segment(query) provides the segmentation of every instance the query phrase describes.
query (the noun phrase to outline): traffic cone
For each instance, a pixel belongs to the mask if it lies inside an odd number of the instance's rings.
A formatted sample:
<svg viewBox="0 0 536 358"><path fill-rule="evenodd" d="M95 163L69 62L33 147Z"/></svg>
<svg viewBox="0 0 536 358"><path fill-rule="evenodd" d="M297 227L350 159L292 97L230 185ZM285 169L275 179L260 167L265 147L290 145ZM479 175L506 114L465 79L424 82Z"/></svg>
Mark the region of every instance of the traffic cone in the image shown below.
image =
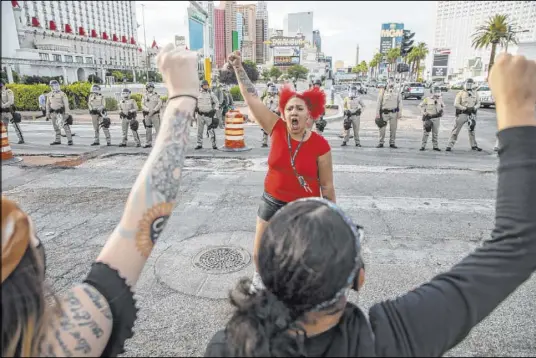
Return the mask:
<svg viewBox="0 0 536 358"><path fill-rule="evenodd" d="M8 135L7 130L3 122L0 121L1 127L1 157L2 165L7 164L11 164L19 162L23 159L22 158L14 157L13 154L12 150L9 144Z"/></svg>
<svg viewBox="0 0 536 358"><path fill-rule="evenodd" d="M235 152L248 151L252 148L248 148L245 143L245 130L244 126L245 120L244 115L238 110L230 110L226 113L225 120L225 137L224 146L220 148L220 150L230 152Z"/></svg>

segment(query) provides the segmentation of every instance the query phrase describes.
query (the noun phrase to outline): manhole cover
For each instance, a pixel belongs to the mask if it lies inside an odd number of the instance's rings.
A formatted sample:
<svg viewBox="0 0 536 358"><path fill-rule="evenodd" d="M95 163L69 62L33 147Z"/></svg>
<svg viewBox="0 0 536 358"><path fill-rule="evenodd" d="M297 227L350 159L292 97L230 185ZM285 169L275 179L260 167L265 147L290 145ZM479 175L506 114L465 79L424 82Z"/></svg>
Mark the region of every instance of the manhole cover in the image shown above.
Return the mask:
<svg viewBox="0 0 536 358"><path fill-rule="evenodd" d="M221 246L217 247L210 247L202 250L193 257L193 264L197 267L208 273L229 273L241 270L243 268L249 264L251 258L249 252L240 247L232 246Z"/></svg>

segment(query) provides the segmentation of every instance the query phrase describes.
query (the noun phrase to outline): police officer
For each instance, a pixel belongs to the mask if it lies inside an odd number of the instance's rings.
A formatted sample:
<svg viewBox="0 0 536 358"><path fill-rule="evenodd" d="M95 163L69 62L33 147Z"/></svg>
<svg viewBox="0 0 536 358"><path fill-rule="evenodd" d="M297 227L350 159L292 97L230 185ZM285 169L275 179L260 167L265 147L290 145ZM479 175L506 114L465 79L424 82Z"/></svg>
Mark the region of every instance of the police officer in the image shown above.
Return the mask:
<svg viewBox="0 0 536 358"><path fill-rule="evenodd" d="M222 112L224 101L224 97L222 89L220 84L218 83L213 83L212 88L212 92L216 97L220 105L218 110L216 113L216 119L217 117L219 123L219 127L222 128Z"/></svg>
<svg viewBox="0 0 536 358"><path fill-rule="evenodd" d="M390 125L390 148L398 148L395 144L396 134L398 121L401 117L402 109L402 100L399 92L395 87L395 83L394 78L390 77L388 80L386 87L379 93L376 112L376 124L378 125L380 134L379 143L375 148L383 148L387 126L388 122Z"/></svg>
<svg viewBox="0 0 536 358"><path fill-rule="evenodd" d="M146 143L144 146L144 148L152 147L152 129L154 125L157 136L159 131L160 125L160 110L162 106L162 101L157 92L156 94L154 83L150 82L146 84L146 91L142 98L142 109L144 117L143 122L146 129Z"/></svg>
<svg viewBox="0 0 536 358"><path fill-rule="evenodd" d="M138 108L135 100L131 98L131 91L127 88L123 88L121 95L122 99L119 105L120 113L120 117L122 121L122 141L119 145L119 147L126 147L128 138L128 130L130 126L134 139L136 143L136 147L141 147L141 142L140 138L138 134L139 123L136 118Z"/></svg>
<svg viewBox="0 0 536 358"><path fill-rule="evenodd" d="M50 120L52 122L55 133L55 139L50 145L57 145L61 144L61 128L63 127L68 141L68 145L73 145L72 136L70 128L70 124L72 124L72 117L70 114L69 104L67 95L61 91L60 86L57 80L50 81L51 92L48 94L46 104L46 115Z"/></svg>
<svg viewBox="0 0 536 358"><path fill-rule="evenodd" d="M18 144L22 144L25 143L19 124L20 120L20 116L15 116L14 107L15 100L13 92L5 87L3 80L0 80L1 104L1 119L5 127L7 133L9 121L12 124L19 139Z"/></svg>
<svg viewBox="0 0 536 358"><path fill-rule="evenodd" d="M91 88L89 97L88 102L88 107L92 118L92 122L94 130L94 142L90 145L95 146L100 145L100 128L102 127L108 146L112 145L111 144L111 138L109 129L110 125L108 117L104 118L103 114L105 110L105 99L101 92L100 86L94 83Z"/></svg>
<svg viewBox="0 0 536 358"><path fill-rule="evenodd" d="M470 78L465 81L464 88L456 96L454 104L456 111L456 119L446 151L451 151L458 137L459 132L465 123L468 123L468 131L471 150L482 151L478 146L475 138L475 134L474 130L476 125L476 117L477 109L480 105L480 100L477 91L473 88L474 84L474 80Z"/></svg>
<svg viewBox="0 0 536 358"><path fill-rule="evenodd" d="M203 134L204 126L207 125L207 131L211 139L213 149L218 149L216 144L214 120L217 111L219 107L219 102L215 95L209 91L209 86L208 81L204 80L201 83L201 90L198 99L196 111L197 113L197 145L194 149L201 149L203 142Z"/></svg>
<svg viewBox="0 0 536 358"><path fill-rule="evenodd" d="M423 132L422 145L419 151L424 151L431 130L432 134L432 138L433 150L437 151L441 151L438 146L438 134L440 123L440 118L442 117L444 109L444 104L442 99L440 87L434 86L432 89L432 95L426 98L419 104L423 117Z"/></svg>
<svg viewBox="0 0 536 358"><path fill-rule="evenodd" d="M345 131L345 135L341 146L346 146L350 138L350 127L353 127L354 138L356 147L361 147L359 136L360 120L360 116L365 106L359 93L359 89L357 86L353 86L350 88L349 95L344 99L345 118L343 123Z"/></svg>
<svg viewBox="0 0 536 358"><path fill-rule="evenodd" d="M225 126L225 116L228 111L234 106L234 102L227 86L223 86L223 100L224 100L221 106L222 118L220 122L220 128L224 128Z"/></svg>
<svg viewBox="0 0 536 358"><path fill-rule="evenodd" d="M316 132L322 135L325 128L327 124L327 122L324 118L325 112L325 110L322 115L320 117L316 122L315 124ZM316 79L313 84L313 87L322 90L321 87L322 83L320 79Z"/></svg>
<svg viewBox="0 0 536 358"><path fill-rule="evenodd" d="M273 85L268 88L267 94L263 101L263 102L267 107L268 109L279 116L280 116L279 107L279 101L278 92L276 87L277 86ZM261 128L262 134L262 147L268 147L268 136L266 132Z"/></svg>

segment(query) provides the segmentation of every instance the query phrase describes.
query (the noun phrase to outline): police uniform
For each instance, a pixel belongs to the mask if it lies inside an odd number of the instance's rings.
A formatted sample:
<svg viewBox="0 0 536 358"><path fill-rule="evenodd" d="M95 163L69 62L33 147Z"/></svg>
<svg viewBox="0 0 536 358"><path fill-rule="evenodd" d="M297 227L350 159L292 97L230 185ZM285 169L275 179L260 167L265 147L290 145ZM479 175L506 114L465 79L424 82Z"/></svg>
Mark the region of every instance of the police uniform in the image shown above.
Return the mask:
<svg viewBox="0 0 536 358"><path fill-rule="evenodd" d="M132 134L137 147L141 147L141 141L137 130L134 130L131 125L133 119L137 122L136 118L136 114L138 109L136 101L131 98L126 99L122 99L120 103L119 102L120 115L122 122L122 141L120 145L122 147L127 145L128 137L128 130L130 126Z"/></svg>
<svg viewBox="0 0 536 358"><path fill-rule="evenodd" d="M160 125L160 114L159 112L162 106L162 101L158 93L154 92L146 92L142 99L142 110L144 113L144 118L143 122L146 129L146 143L144 147L148 147L152 146L152 129L154 125L157 136L159 131Z"/></svg>
<svg viewBox="0 0 536 358"><path fill-rule="evenodd" d="M60 91L52 91L47 95L46 106L46 114L52 123L55 133L55 140L50 145L61 144L61 128L63 127L65 133L68 140L68 144L72 146L72 136L69 124L66 122L67 118L70 114L69 104L67 95L63 91L59 90ZM58 122L58 117L61 116L60 124Z"/></svg>
<svg viewBox="0 0 536 358"><path fill-rule="evenodd" d="M473 116L476 112L476 110L480 105L480 101L478 93L476 90L472 89L467 90L463 88L457 95L455 99L454 106L458 113L447 148L449 152L456 142L460 131L465 123L470 119L470 115L469 111L474 110ZM471 148L474 150L482 150L477 145L475 135L475 131L468 127L469 140Z"/></svg>
<svg viewBox="0 0 536 358"><path fill-rule="evenodd" d="M213 149L217 149L216 143L215 132L213 126L212 128L213 119L217 112L219 107L219 103L217 98L211 91L207 90L201 89L200 93L198 97L197 110L196 108L197 116L197 149L202 148L203 142L203 133L205 125L207 126L207 130L212 142Z"/></svg>
<svg viewBox="0 0 536 358"><path fill-rule="evenodd" d="M10 121L14 128L16 133L19 140L18 144L24 144L24 139L20 128L19 123L15 122L13 114L14 104L15 103L14 99L14 95L12 91L2 86L1 95L1 119L4 125L7 133L8 129L8 125Z"/></svg>
<svg viewBox="0 0 536 358"><path fill-rule="evenodd" d="M111 137L110 133L109 128L102 126L103 122L103 117L102 113L105 108L105 99L103 95L99 93L90 93L88 101L88 107L90 111L93 126L94 130L94 141L93 145L100 145L100 128L102 127L107 143L107 145L111 145Z"/></svg>
<svg viewBox="0 0 536 358"><path fill-rule="evenodd" d="M382 119L390 124L390 137L389 142L391 148L397 148L395 144L398 119L400 117L402 109L402 103L399 91L394 86L391 88L385 88L380 92L377 103L376 114L382 116ZM384 143L387 126L384 126L379 129L379 145L376 147L383 147ZM380 107L382 113L380 114Z"/></svg>
<svg viewBox="0 0 536 358"><path fill-rule="evenodd" d="M440 125L440 119L443 113L444 107L443 101L441 97L429 96L424 99L419 105L421 109L423 116L426 116L426 120L430 121L432 125L431 131L432 133L432 142L434 150L439 151L438 144L438 133ZM421 150L424 150L427 143L430 132L423 128L423 134ZM424 122L422 127L425 127Z"/></svg>
<svg viewBox="0 0 536 358"><path fill-rule="evenodd" d="M216 113L216 117L218 118L219 122L219 127L222 128L222 112L224 104L224 96L223 92L220 87L220 86L215 85L212 87L212 91L216 97L220 105L219 108Z"/></svg>
<svg viewBox="0 0 536 358"><path fill-rule="evenodd" d="M263 102L269 110L275 113L279 116L280 116L279 109L279 96L274 93L268 93L264 98ZM261 128L262 134L262 144L263 148L268 146L268 136L266 132Z"/></svg>
<svg viewBox="0 0 536 358"><path fill-rule="evenodd" d="M360 116L365 106L360 96L354 96L352 97L346 97L344 101L344 109L350 112L350 119L353 130L354 138L356 146L361 146L359 136L360 120ZM343 147L349 141L350 137L350 129L346 129L343 141Z"/></svg>

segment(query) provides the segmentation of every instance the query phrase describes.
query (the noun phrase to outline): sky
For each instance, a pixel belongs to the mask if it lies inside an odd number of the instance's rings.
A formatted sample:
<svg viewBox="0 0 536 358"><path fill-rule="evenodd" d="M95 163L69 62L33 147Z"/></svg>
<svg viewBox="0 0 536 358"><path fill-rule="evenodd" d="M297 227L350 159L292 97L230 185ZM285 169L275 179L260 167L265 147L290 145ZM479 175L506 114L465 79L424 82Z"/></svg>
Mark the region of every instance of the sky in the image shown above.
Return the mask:
<svg viewBox="0 0 536 358"><path fill-rule="evenodd" d="M359 43L360 50L359 61L370 61L376 49L379 49L381 24L391 22L404 23L405 29L409 29L416 33L414 38L415 42L426 42L430 50L433 48L435 12L435 1L361 1L357 2L321 1L267 1L270 28L283 29L283 19L286 13L312 11L314 29L320 31L322 42L322 51L328 56L333 56L333 61L342 60L348 66L355 64L356 47ZM137 15L139 26L138 31L138 39L140 43L144 43L144 31L142 17L142 4L145 4L145 26L147 42L150 46L153 39L161 46L174 41L175 34L188 37L188 29L186 15L186 11L189 1L137 1ZM239 3L256 3L253 1L239 1ZM219 1L215 1L215 6L219 5Z"/></svg>

